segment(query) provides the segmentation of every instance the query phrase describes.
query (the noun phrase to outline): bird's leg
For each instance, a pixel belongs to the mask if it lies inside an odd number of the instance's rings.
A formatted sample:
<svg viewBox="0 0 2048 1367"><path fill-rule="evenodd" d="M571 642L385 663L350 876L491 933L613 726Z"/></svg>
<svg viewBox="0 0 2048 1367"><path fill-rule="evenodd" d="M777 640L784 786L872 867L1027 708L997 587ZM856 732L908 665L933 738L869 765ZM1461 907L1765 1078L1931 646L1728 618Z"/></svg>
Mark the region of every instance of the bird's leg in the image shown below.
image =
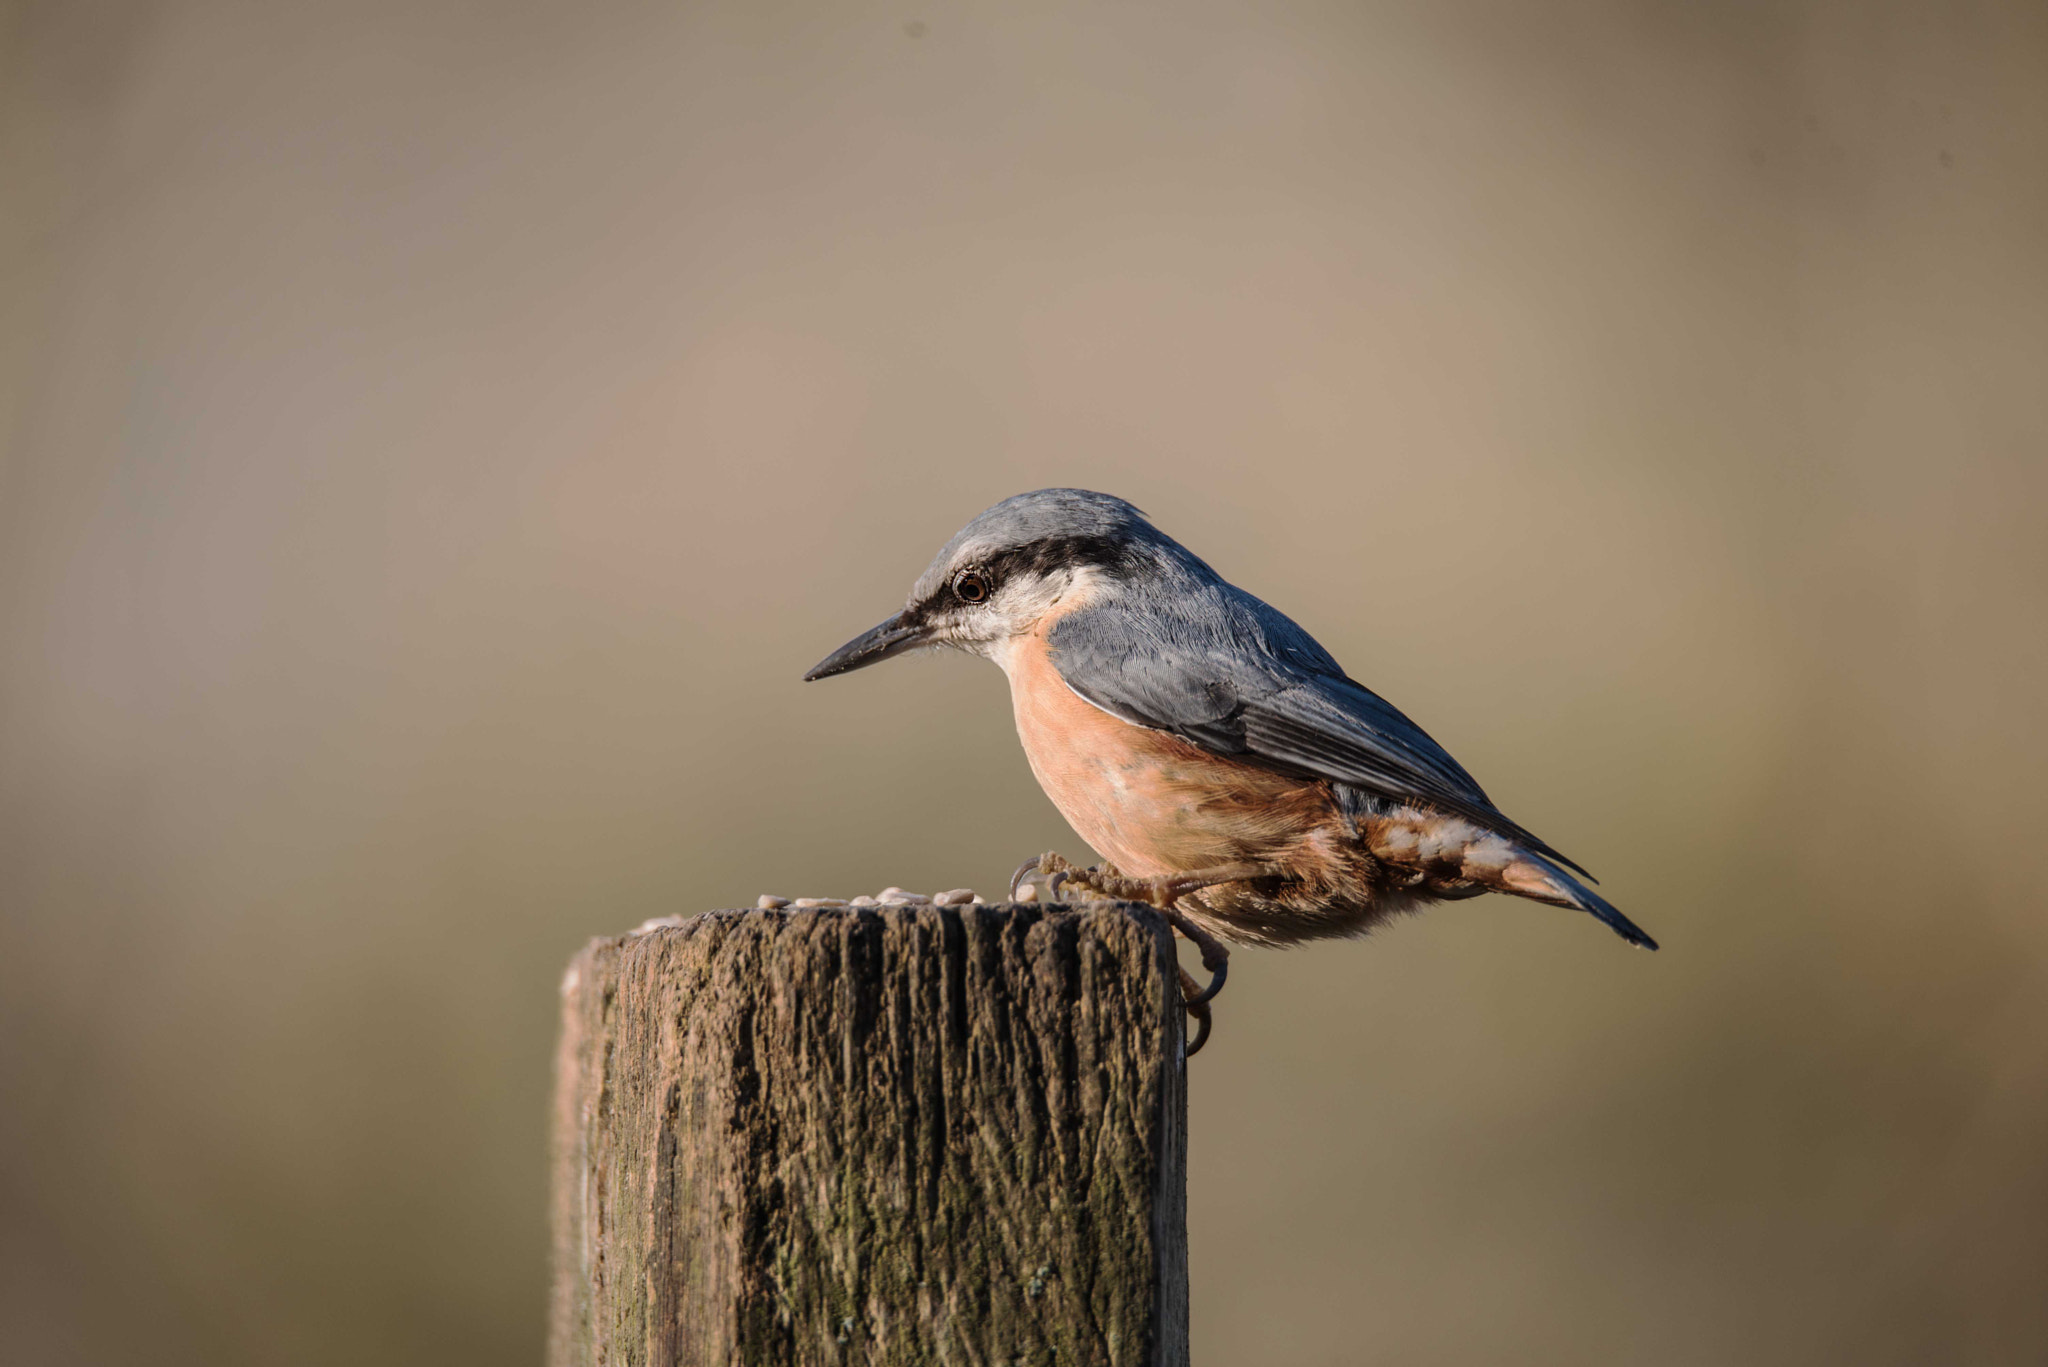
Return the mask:
<svg viewBox="0 0 2048 1367"><path fill-rule="evenodd" d="M1273 875L1278 871L1267 865L1243 863L1146 879L1126 877L1107 864L1091 869L1080 869L1056 854L1049 853L1027 863L1018 873L1017 882L1033 869L1046 875L1047 896L1056 896L1062 884L1069 883L1119 899L1145 902L1158 910L1173 927L1197 946L1203 965L1213 976L1205 989L1197 986L1192 976L1181 969L1183 1004L1198 1025L1197 1036L1186 1052L1191 1056L1205 1043L1210 1027L1209 1002L1221 991L1227 978L1229 956L1224 944L1177 907L1180 897L1222 883Z"/></svg>
<svg viewBox="0 0 2048 1367"><path fill-rule="evenodd" d="M1015 872L1010 883L1010 898L1014 902L1027 879L1034 875L1040 876L1043 901L1051 902L1057 899L1064 884L1102 892L1107 896L1158 904L1148 889L1135 896L1129 891L1111 891L1104 885L1141 887L1137 880L1124 879L1109 863L1082 869L1055 852L1047 852L1024 861ZM1197 1022L1197 1033L1185 1052L1190 1057L1204 1045L1211 1029L1210 1001L1220 989L1227 974L1227 951L1213 938L1168 904L1158 907L1169 922L1199 945L1204 963L1214 975L1208 988L1204 990L1186 970L1177 966L1185 1011Z"/></svg>
<svg viewBox="0 0 2048 1367"><path fill-rule="evenodd" d="M1204 967L1213 974L1209 986L1189 999L1189 1006L1205 1004L1221 991L1228 972L1228 951L1218 939L1180 910L1177 904L1183 896L1217 884L1267 876L1276 872L1268 865L1245 863L1146 879L1125 877L1107 868L1067 876L1112 897L1145 902L1157 909L1183 935L1198 947Z"/></svg>

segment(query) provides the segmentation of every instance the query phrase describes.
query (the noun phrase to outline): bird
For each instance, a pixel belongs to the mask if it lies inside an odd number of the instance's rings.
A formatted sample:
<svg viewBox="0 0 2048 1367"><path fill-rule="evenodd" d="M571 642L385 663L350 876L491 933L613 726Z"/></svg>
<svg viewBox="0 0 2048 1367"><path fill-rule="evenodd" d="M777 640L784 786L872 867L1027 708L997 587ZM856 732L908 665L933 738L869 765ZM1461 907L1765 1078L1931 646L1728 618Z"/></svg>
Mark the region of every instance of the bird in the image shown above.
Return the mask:
<svg viewBox="0 0 2048 1367"><path fill-rule="evenodd" d="M1197 1053L1211 1033L1210 1003L1226 981L1230 944L1275 946L1362 935L1400 914L1493 891L1588 913L1630 944L1654 951L1657 942L1590 887L1591 874L1502 813L1466 770L1414 721L1344 671L1331 654L1294 620L1224 578L1123 499L1089 490L1050 487L1006 498L967 522L916 580L902 610L835 650L803 676L809 682L844 674L925 647L948 647L992 660L1008 678L1016 728L1033 775L1067 822L1105 861L1084 868L1051 851L1027 859L1011 880L1012 899L1033 873L1051 898L1073 889L1150 904L1199 949L1208 985L1181 969L1183 1004L1199 1028L1186 1054Z"/></svg>

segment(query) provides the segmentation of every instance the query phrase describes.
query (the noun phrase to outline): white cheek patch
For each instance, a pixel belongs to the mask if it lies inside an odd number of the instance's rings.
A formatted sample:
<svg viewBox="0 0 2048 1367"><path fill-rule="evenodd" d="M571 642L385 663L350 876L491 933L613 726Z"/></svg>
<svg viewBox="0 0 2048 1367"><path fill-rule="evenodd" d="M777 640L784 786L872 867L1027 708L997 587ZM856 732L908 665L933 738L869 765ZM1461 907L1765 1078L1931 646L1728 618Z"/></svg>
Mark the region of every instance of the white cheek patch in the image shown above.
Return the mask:
<svg viewBox="0 0 2048 1367"><path fill-rule="evenodd" d="M1045 650L1044 638L1058 618L1091 602L1099 590L1099 572L1093 567L1081 567L1010 582L999 589L989 606L989 617L1000 624L991 639L960 644L987 656L1013 678L1019 650Z"/></svg>
<svg viewBox="0 0 2048 1367"><path fill-rule="evenodd" d="M1035 576L1029 579L1012 582L1001 587L990 605L990 616L1012 635L1031 633L1061 599L1064 576L1049 578Z"/></svg>

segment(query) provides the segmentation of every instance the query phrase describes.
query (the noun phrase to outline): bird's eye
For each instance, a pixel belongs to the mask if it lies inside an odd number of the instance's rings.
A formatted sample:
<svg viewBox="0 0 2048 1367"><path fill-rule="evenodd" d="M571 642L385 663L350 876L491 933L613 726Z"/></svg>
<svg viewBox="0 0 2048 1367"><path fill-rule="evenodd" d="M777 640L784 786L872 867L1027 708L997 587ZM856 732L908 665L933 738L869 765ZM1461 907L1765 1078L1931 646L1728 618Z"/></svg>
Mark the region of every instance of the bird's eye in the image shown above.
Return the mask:
<svg viewBox="0 0 2048 1367"><path fill-rule="evenodd" d="M970 571L961 574L955 581L953 586L956 596L963 601L972 604L978 604L986 601L990 595L989 583L984 576L976 572Z"/></svg>

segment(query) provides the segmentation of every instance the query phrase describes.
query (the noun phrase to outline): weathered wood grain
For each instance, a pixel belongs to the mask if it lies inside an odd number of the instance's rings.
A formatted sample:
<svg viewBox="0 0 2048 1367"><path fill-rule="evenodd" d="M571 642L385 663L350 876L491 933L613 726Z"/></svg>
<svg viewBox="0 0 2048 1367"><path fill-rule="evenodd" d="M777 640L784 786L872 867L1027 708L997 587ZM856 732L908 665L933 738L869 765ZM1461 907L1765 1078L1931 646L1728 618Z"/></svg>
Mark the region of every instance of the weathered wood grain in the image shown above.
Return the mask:
<svg viewBox="0 0 2048 1367"><path fill-rule="evenodd" d="M555 1126L555 1274L550 1364L728 1364L1186 1364L1185 1069L1171 933L1152 911L1122 904L1063 910L1021 905L713 912L668 929L590 943L565 978Z"/></svg>

